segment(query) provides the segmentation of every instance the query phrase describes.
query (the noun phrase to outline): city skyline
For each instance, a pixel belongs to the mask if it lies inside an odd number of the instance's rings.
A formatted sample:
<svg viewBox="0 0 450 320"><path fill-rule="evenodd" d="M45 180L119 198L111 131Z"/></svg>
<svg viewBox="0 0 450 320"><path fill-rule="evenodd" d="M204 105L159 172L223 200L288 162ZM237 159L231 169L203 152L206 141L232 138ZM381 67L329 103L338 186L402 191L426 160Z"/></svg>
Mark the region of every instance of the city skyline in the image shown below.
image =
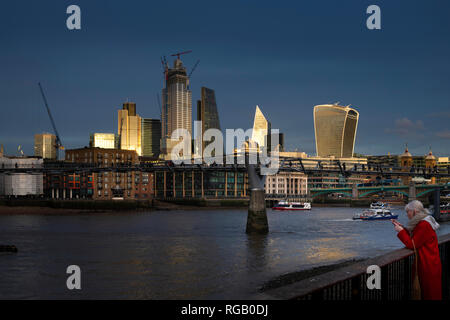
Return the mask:
<svg viewBox="0 0 450 320"><path fill-rule="evenodd" d="M75 148L87 145L90 132L115 132L115 111L128 98L136 102L143 118L159 118L160 111L155 96L164 87L160 57L184 50L193 50L183 61L189 73L197 59L201 60L190 81L193 102L198 100L201 86L213 88L216 93L219 116L224 128L250 128L254 105L260 105L273 127L285 133L286 150L298 149L309 154L315 154L313 118L313 105L337 102L358 106L361 115L354 153L367 154L401 154L406 142L412 155L426 155L431 145L434 155L443 156L450 154L450 140L448 104L450 100L448 89L450 66L447 60L450 49L445 33L450 27L444 13L449 6L444 2L426 4L412 1L407 6L380 1L384 27L379 32L365 29L365 3L346 5L289 4L291 10L266 2L231 3L222 7L222 14L216 17L217 23L210 17L205 21L211 25L206 28L191 18L211 11L200 4L180 4L190 18L190 30L180 29L181 21L161 32L159 13L171 7L160 3L155 7L140 3L130 6L111 1L106 7L79 0L84 17L82 31L70 32L64 27L66 3L55 5L45 1L39 4L17 4L6 4L0 24L6 49L0 55L3 102L10 113L1 119L0 144L5 145L5 154L14 154L20 144L27 155L33 155L33 135L52 130L40 97L37 82L43 83L62 140L66 148ZM128 15L149 15L144 24L137 19L126 24L113 24L121 14ZM309 15L329 18L317 25ZM225 17L233 11L235 25L231 25ZM207 38L212 46L200 41ZM338 26L332 18L340 17ZM32 29L33 25L40 25L40 30ZM281 19L286 15L295 19ZM294 34L296 41L288 41ZM22 19L12 20L18 14Z"/></svg>

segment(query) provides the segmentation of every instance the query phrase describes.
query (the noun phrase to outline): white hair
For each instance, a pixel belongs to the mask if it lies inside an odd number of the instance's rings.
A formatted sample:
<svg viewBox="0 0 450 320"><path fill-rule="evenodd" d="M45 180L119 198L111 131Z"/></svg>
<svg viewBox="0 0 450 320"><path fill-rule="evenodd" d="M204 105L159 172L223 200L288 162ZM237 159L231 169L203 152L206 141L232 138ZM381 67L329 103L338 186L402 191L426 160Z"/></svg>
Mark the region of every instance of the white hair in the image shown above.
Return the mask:
<svg viewBox="0 0 450 320"><path fill-rule="evenodd" d="M424 207L421 201L415 200L414 200L410 202L405 206L405 211L414 211L415 213L416 214L420 212L426 214L430 214L429 210L425 208Z"/></svg>

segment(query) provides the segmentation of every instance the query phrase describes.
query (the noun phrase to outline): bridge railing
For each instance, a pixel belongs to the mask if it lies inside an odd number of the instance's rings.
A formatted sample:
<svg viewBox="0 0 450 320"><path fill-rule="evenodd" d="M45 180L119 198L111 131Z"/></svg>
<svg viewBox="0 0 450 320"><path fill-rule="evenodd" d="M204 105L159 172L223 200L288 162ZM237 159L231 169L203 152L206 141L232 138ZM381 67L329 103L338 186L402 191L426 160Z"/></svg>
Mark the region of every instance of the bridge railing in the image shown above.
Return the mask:
<svg viewBox="0 0 450 320"><path fill-rule="evenodd" d="M355 263L351 265L288 285L266 291L257 297L261 299L284 299L307 300L411 300L412 272L412 265L414 258L414 251L404 248L383 255L378 257ZM450 300L450 234L439 237L439 249L442 266L442 278L443 300ZM366 273L369 265L378 265L381 269L381 289L368 289L367 280L371 274Z"/></svg>

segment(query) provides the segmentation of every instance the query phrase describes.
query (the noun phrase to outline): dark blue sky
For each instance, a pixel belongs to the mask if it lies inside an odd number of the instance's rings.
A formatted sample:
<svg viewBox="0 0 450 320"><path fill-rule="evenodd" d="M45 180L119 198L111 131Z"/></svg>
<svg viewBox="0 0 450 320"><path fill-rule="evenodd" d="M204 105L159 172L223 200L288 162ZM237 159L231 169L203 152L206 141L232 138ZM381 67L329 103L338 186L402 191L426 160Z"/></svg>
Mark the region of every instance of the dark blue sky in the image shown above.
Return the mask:
<svg viewBox="0 0 450 320"><path fill-rule="evenodd" d="M143 117L160 118L156 95L160 92L163 82L160 56L186 50L193 50L182 58L189 69L200 59L191 81L193 96L193 120L196 116L196 101L200 96L200 86L215 89L222 128L250 128L257 103L274 127L284 132L287 149L315 153L312 109L314 105L339 101L345 105L350 104L361 113L355 152L367 154L402 153L406 142L413 154L426 154L430 146L436 155L450 156L450 1L365 1L361 0L295 1L169 1L43 0L38 1L9 1L0 5L0 143L4 143L7 154L15 154L19 143L27 154L33 154L33 135L44 131L53 132L37 86L39 80L43 85L65 148L81 147L88 144L89 132L117 132L117 111L127 98L137 103L137 112ZM80 5L82 13L82 31L69 31L66 27L66 8L72 4ZM372 4L380 5L382 30L366 29L366 8Z"/></svg>

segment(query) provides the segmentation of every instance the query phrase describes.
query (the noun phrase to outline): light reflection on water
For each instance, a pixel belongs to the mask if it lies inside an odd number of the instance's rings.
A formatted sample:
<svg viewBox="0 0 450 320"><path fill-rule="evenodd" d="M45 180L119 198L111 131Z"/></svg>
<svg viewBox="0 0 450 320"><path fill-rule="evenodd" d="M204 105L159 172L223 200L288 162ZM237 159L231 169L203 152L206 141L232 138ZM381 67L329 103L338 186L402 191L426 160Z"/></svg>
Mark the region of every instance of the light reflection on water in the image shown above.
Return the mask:
<svg viewBox="0 0 450 320"><path fill-rule="evenodd" d="M23 215L0 216L0 244L15 244L19 249L18 254L0 254L0 298L39 299L237 299L250 297L265 282L279 275L321 265L334 263L349 259L371 257L402 247L389 221L354 221L350 218L362 209L352 208L314 208L309 212L268 212L270 231L266 236L245 234L247 210L216 210L156 212L142 213L53 216ZM82 272L82 291L70 291L66 289L66 267L72 264L80 265ZM450 233L450 225L443 225L437 234ZM407 220L400 207L400 223L406 224Z"/></svg>

